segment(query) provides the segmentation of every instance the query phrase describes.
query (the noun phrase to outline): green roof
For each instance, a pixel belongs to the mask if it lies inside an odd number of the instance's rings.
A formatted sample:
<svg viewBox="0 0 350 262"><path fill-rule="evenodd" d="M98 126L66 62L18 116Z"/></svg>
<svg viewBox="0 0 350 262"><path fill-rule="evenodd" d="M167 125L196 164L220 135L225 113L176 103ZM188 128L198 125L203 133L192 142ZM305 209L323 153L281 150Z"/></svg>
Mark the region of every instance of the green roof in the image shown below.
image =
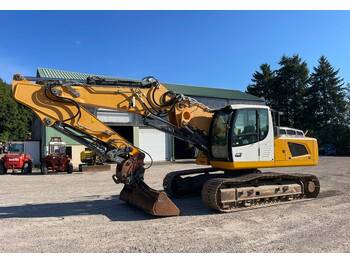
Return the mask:
<svg viewBox="0 0 350 262"><path fill-rule="evenodd" d="M196 96L214 98L220 98L227 99L240 100L255 101L264 102L264 99L236 90L217 88L203 87L187 85L162 83L164 85L170 90L176 93L191 96ZM48 78L53 78L75 80L84 80L90 76L96 76L115 79L124 79L126 78L121 78L101 75L82 73L60 70L44 68L38 68L37 73L37 77Z"/></svg>
<svg viewBox="0 0 350 262"><path fill-rule="evenodd" d="M193 86L176 84L171 84L163 83L168 89L176 93L183 94L190 96L198 96L216 98L232 99L241 100L260 101L264 101L264 99L242 92L243 91L225 89L219 88L214 88L197 86Z"/></svg>

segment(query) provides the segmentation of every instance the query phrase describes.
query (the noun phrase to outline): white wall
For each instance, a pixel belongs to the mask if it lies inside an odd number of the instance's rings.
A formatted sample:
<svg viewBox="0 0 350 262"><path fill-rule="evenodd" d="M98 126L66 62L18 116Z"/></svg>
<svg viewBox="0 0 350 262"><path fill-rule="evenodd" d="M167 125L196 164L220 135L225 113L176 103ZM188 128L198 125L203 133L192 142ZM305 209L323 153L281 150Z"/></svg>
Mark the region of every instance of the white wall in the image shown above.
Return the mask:
<svg viewBox="0 0 350 262"><path fill-rule="evenodd" d="M74 168L77 168L81 162L80 159L80 154L86 147L83 145L67 145L72 147L72 157L71 161L73 165Z"/></svg>
<svg viewBox="0 0 350 262"><path fill-rule="evenodd" d="M145 151L151 155L154 162L155 161L162 161L166 160L166 134L158 130L152 128L140 127L139 130L139 148ZM150 159L146 154L146 158L145 161L150 161Z"/></svg>

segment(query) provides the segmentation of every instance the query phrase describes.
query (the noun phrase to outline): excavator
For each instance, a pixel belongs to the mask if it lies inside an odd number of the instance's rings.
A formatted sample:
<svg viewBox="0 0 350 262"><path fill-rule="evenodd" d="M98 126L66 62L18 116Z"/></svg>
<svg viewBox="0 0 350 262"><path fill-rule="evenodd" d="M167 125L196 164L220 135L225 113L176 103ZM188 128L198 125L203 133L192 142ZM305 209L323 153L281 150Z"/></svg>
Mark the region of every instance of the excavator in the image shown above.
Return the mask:
<svg viewBox="0 0 350 262"><path fill-rule="evenodd" d="M124 201L139 208L152 215L161 217L180 215L180 210L171 199L196 195L200 195L204 204L219 212L231 212L263 206L268 206L282 203L316 198L320 190L320 182L314 174L271 172L261 172L262 168L313 166L318 164L318 147L316 138L301 136L279 136L279 113L264 105L240 104L226 106L220 109L212 109L190 97L170 91L154 77L146 77L139 81L90 76L83 80L29 77L18 74L13 76L12 91L14 99L33 111L44 125L51 127L74 139L92 150L103 159L117 163L115 172L112 176L113 181L124 185L119 197ZM148 153L132 144L102 122L86 108L103 108L132 113L140 116L144 124L170 134L191 144L197 149L196 163L203 166L195 169L176 171L167 174L163 181L164 190L156 190L148 186L144 181L145 172L149 167L144 158Z"/></svg>

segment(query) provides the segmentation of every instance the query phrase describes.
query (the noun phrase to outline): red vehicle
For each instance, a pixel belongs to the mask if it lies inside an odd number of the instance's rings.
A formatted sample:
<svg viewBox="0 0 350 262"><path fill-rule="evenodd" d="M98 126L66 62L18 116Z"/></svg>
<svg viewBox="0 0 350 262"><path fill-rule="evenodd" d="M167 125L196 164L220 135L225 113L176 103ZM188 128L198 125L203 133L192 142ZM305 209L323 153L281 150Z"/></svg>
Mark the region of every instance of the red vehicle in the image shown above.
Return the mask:
<svg viewBox="0 0 350 262"><path fill-rule="evenodd" d="M16 170L20 170L22 174L28 174L32 173L32 166L33 168L32 160L30 155L24 153L24 143L22 142L10 142L8 145L8 149L4 156L0 159L0 175L5 174L11 169L13 174Z"/></svg>
<svg viewBox="0 0 350 262"><path fill-rule="evenodd" d="M62 142L60 137L52 137L50 142L49 145L49 154L42 159L41 164L41 173L44 174L48 174L48 171L57 172L66 172L70 175L73 171L73 166L68 155L66 155L66 143Z"/></svg>

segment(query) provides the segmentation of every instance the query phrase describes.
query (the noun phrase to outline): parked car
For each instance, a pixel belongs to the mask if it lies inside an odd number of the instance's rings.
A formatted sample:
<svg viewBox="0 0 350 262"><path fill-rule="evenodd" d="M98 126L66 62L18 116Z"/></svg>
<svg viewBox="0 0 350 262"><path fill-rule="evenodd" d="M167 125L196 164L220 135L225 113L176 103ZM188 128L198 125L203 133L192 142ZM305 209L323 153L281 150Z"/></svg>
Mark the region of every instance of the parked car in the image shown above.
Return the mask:
<svg viewBox="0 0 350 262"><path fill-rule="evenodd" d="M334 156L338 153L336 153L336 148L334 144L325 144L319 148L319 155L330 156Z"/></svg>

